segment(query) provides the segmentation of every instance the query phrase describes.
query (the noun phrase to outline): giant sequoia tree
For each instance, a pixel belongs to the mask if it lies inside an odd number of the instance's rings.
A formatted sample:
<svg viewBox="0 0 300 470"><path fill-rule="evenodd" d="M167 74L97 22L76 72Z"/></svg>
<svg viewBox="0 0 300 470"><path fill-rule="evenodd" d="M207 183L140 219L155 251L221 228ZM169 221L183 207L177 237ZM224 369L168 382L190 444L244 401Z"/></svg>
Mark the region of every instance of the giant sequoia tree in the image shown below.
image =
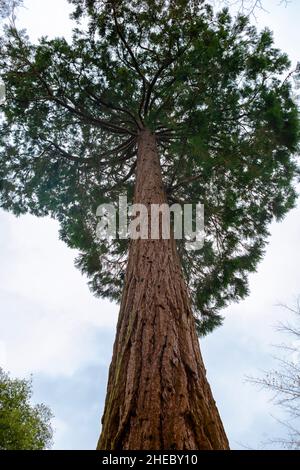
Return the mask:
<svg viewBox="0 0 300 470"><path fill-rule="evenodd" d="M228 449L228 442L205 373L196 332L205 333L221 323L220 308L247 295L247 274L255 269L262 256L268 233L268 225L274 217L280 220L294 204L296 196L292 182L298 170L294 158L298 140L298 118L288 81L279 78L289 67L288 57L273 46L272 35L266 29L259 34L243 15L233 21L226 10L216 14L202 0L139 0L73 1L76 26L71 44L62 38L40 40L38 44L31 44L25 33L9 26L1 44L1 74L7 87L7 101L2 107L0 182L2 207L17 214L29 212L38 216L49 215L60 222L60 237L80 253L76 263L88 276L91 289L99 296L121 301L117 333L109 375L107 395L98 449ZM204 203L206 238L202 249L187 251L186 240L122 240L98 240L96 236L96 208L102 202L117 202L118 195L126 192L130 200L148 205L152 203Z"/></svg>

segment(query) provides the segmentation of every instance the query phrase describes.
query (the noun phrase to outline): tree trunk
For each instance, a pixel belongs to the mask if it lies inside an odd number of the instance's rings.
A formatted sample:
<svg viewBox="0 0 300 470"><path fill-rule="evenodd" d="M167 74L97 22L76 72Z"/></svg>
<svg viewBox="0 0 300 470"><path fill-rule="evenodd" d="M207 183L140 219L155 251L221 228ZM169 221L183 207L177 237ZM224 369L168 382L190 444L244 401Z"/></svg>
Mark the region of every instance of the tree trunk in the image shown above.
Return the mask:
<svg viewBox="0 0 300 470"><path fill-rule="evenodd" d="M189 298L182 272L175 242L172 236L170 240L131 240L124 290L122 298L112 361L110 368L105 408L102 420L102 431L97 448L104 450L195 450L228 449L229 445L221 420L206 377L206 373L201 355ZM135 193L134 202L148 205L166 203L155 136L146 128L139 134Z"/></svg>

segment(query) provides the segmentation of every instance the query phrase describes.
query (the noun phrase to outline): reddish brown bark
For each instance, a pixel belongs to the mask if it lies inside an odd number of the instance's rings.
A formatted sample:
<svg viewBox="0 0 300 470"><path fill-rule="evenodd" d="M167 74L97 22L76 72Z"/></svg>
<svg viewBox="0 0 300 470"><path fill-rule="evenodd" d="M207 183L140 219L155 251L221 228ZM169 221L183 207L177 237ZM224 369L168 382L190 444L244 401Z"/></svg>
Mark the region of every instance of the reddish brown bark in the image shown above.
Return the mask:
<svg viewBox="0 0 300 470"><path fill-rule="evenodd" d="M196 333L190 302L174 240L149 240L131 240L127 270L110 370L104 414L102 420L102 431L97 448L106 450L121 449L140 450L164 450L171 449L184 450L229 449L229 444L219 414L208 383ZM160 204L166 201L155 137L149 130L143 130L139 135L135 196L135 203L142 203L148 206L152 203Z"/></svg>

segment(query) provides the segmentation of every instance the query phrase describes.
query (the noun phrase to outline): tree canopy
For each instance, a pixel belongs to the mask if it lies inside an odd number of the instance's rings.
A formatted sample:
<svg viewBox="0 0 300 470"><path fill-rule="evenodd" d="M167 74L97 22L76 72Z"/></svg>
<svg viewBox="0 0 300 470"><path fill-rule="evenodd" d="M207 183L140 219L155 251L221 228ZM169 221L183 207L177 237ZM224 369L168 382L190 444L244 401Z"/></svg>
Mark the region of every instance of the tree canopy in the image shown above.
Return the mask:
<svg viewBox="0 0 300 470"><path fill-rule="evenodd" d="M63 38L41 38L38 44L32 44L24 31L19 31L13 26L7 27L0 46L1 75L6 85L7 100L1 107L0 206L17 214L28 212L40 216L49 215L60 222L60 236L68 245L80 251L76 264L88 276L91 289L99 296L119 300L121 292L129 240L98 240L96 236L96 207L103 202L117 202L118 196L126 191L130 202L133 193L137 135L142 126L147 126L157 135L164 181L169 203L204 203L206 239L202 249L191 251L186 250L186 240L177 241L185 276L192 295L194 310L199 331L207 333L222 322L220 310L231 302L245 297L248 292L247 274L254 271L263 254L268 234L268 225L275 218L279 220L296 204L294 182L298 172L296 158L299 136L298 113L292 98L290 80L283 80L290 66L288 57L274 46L272 34L267 28L259 32L243 14L232 20L227 8L215 14L211 6L200 0L183 0L83 1L71 0L74 7L73 19L77 22L71 43Z"/></svg>
<svg viewBox="0 0 300 470"><path fill-rule="evenodd" d="M13 379L0 368L0 450L42 450L50 447L53 433L50 422L52 414L49 408L43 404L39 404L34 406L30 403L32 392L32 384L30 380L20 379Z"/></svg>

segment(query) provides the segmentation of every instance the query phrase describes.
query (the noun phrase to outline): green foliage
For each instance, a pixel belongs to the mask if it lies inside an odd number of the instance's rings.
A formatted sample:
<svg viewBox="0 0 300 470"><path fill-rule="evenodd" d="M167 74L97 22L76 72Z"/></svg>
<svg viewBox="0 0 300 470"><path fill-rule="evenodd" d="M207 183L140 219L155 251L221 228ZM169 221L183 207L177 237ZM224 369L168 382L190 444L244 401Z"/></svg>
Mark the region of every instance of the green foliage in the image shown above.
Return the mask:
<svg viewBox="0 0 300 470"><path fill-rule="evenodd" d="M103 202L117 202L119 194L127 192L130 202L133 194L133 180L136 158L136 140L140 127L146 124L157 136L164 180L169 202L190 203L202 202L205 206L206 242L201 250L188 252L184 241L178 244L186 278L193 297L195 315L200 330L205 333L221 323L220 310L230 303L247 296L247 274L254 271L263 254L270 222L275 218L280 219L294 206L296 198L294 183L298 170L295 157L298 148L299 132L298 112L291 96L291 85L280 77L290 68L287 56L274 47L271 31L265 30L259 33L246 17L231 18L227 10L216 14L202 1L181 0L174 2L164 0L104 1L72 1L75 8L73 18L78 22L71 44L62 38L53 39L41 38L38 44L31 44L25 34L10 27L1 42L0 66L7 91L7 101L2 107L0 178L0 206L17 214L30 212L36 215L49 214L61 222L61 238L70 246L81 251L76 264L89 278L90 287L99 296L119 299L124 275L128 243L121 240L97 241L96 236L96 207Z"/></svg>
<svg viewBox="0 0 300 470"><path fill-rule="evenodd" d="M52 430L50 422L52 414L49 408L43 404L32 406L30 400L32 393L32 384L30 380L18 379L12 379L0 367L0 450L42 450L50 447L52 440Z"/></svg>

